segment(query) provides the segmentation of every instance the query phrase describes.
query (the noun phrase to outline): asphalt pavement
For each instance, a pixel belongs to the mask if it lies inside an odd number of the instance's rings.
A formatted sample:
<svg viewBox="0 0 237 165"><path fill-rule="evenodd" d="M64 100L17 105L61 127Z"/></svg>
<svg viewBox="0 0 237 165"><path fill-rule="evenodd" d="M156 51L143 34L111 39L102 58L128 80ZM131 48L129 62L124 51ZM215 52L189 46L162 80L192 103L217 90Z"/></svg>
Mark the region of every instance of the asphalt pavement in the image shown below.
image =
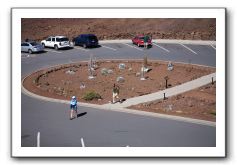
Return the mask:
<svg viewBox="0 0 237 165"><path fill-rule="evenodd" d="M210 147L216 145L216 127L191 123L182 121L178 121L162 118L125 113L93 108L79 107L81 115L77 119L69 120L68 108L68 104L54 103L35 99L22 93L21 121L22 135L22 146L36 146L36 138L37 132L41 132L41 146L49 147L53 146L62 147L79 147L82 145L80 139L83 138L86 146L91 147L115 147L129 146L164 147ZM100 48L84 49L80 47L76 47L73 49L56 51L52 49L47 48L45 53L29 55L22 52L22 78L38 69L45 68L55 65L80 61L87 61L92 53L98 59L143 59L144 54L147 54L149 59L172 61L205 65L215 67L216 63L216 55L215 48L211 45L193 45L187 44L183 45L179 44L156 43L158 46L153 45L151 49L145 50L138 48L130 43L103 43Z"/></svg>

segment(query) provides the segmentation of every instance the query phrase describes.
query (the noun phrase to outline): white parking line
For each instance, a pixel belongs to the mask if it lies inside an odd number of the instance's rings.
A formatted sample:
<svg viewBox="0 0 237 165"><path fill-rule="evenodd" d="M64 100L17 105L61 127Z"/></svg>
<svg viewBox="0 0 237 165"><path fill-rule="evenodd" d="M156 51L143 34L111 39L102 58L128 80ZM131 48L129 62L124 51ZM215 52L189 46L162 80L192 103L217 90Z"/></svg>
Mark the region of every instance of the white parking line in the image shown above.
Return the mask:
<svg viewBox="0 0 237 165"><path fill-rule="evenodd" d="M53 52L58 53L63 53L61 52L49 49L45 49L45 51Z"/></svg>
<svg viewBox="0 0 237 165"><path fill-rule="evenodd" d="M112 48L107 46L101 45L102 47L116 51L116 49Z"/></svg>
<svg viewBox="0 0 237 165"><path fill-rule="evenodd" d="M153 42L153 46L154 45L166 51L167 52L171 52L167 49L166 49L163 47Z"/></svg>
<svg viewBox="0 0 237 165"><path fill-rule="evenodd" d="M210 45L212 48L216 50L216 49L217 48L212 45Z"/></svg>
<svg viewBox="0 0 237 165"><path fill-rule="evenodd" d="M123 44L136 49L142 51L144 50L137 47L133 46L132 46L128 44L124 43L121 44Z"/></svg>
<svg viewBox="0 0 237 165"><path fill-rule="evenodd" d="M76 49L86 51L90 51L84 48L78 47L73 47Z"/></svg>
<svg viewBox="0 0 237 165"><path fill-rule="evenodd" d="M182 44L179 44L184 47L190 51L195 54L198 54L190 48Z"/></svg>
<svg viewBox="0 0 237 165"><path fill-rule="evenodd" d="M38 132L37 135L37 147L40 147L40 132Z"/></svg>
<svg viewBox="0 0 237 165"><path fill-rule="evenodd" d="M82 137L81 140L82 147L85 147L84 141Z"/></svg>

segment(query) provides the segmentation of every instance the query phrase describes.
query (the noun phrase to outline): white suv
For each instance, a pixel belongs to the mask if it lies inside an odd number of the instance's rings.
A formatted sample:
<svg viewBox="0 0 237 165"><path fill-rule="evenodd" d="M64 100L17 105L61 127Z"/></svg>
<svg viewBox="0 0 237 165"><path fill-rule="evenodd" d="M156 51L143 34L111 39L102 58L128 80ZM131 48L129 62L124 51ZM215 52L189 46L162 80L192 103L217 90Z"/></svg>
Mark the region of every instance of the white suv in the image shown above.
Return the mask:
<svg viewBox="0 0 237 165"><path fill-rule="evenodd" d="M64 36L52 36L48 37L46 40L42 40L41 43L44 47L52 47L57 50L60 48L63 48L70 47L70 43L68 38Z"/></svg>

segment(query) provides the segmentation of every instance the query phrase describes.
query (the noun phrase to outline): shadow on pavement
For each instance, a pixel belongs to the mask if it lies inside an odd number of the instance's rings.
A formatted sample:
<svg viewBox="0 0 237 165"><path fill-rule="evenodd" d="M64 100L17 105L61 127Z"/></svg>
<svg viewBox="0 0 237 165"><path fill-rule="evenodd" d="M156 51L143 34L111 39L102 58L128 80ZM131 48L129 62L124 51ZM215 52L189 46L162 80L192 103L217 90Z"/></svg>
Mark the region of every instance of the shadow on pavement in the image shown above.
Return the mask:
<svg viewBox="0 0 237 165"><path fill-rule="evenodd" d="M79 114L77 114L77 118L81 117L87 114L87 112L83 112Z"/></svg>

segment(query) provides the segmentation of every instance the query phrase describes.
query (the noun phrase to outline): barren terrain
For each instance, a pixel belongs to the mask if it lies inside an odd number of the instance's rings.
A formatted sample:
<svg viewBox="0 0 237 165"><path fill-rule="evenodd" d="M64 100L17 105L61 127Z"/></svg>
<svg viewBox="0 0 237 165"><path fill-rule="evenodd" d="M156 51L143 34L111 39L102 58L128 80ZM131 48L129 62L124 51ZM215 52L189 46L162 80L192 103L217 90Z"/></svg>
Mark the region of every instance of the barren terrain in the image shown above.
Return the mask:
<svg viewBox="0 0 237 165"><path fill-rule="evenodd" d="M97 104L102 104L107 103L112 100L112 89L114 82L120 86L120 98L126 99L159 91L166 88L166 83L164 78L168 75L168 82L167 84L169 88L192 80L211 73L215 72L215 68L204 67L192 65L174 63L174 71L167 71L167 62L155 61L148 61L148 66L151 70L147 73L145 73L146 80L140 80L141 76L140 73L143 60L137 61L131 60L133 61L97 61L96 64L98 68L93 73L95 77L94 79L88 79L89 74L88 71L88 64L83 62L71 64L63 65L38 71L27 77L24 81L24 87L28 90L39 95L55 98L69 100L73 95L77 96L79 102L87 102ZM83 100L85 93L93 91L99 94L103 98L90 101ZM125 82L117 82L117 77L123 77ZM119 64L125 64L125 69L119 69ZM110 70L110 73L102 74L103 69ZM81 88L82 84L84 84L86 88Z"/></svg>
<svg viewBox="0 0 237 165"><path fill-rule="evenodd" d="M173 115L187 117L205 120L211 121L215 121L216 119L216 84L214 83L215 84L210 84L194 90L181 94L171 97L165 100L159 100L151 102L139 104L134 106L129 107L129 108L139 110L152 112L170 115Z"/></svg>
<svg viewBox="0 0 237 165"><path fill-rule="evenodd" d="M105 19L97 18L87 18L83 19L69 18L65 19L55 18L24 18L21 25L22 33L21 38L23 42L26 38L38 41L44 39L49 36L56 35L66 35L71 39L83 33L92 33L96 34L99 40L114 39L128 39L132 38L135 34L143 34L143 33L151 35L155 39L175 39L208 40L216 40L216 20L211 18L199 19L187 19L189 18L177 19L172 18L162 19L157 18L151 19L143 19L139 18L135 19L119 19L103 18Z"/></svg>

